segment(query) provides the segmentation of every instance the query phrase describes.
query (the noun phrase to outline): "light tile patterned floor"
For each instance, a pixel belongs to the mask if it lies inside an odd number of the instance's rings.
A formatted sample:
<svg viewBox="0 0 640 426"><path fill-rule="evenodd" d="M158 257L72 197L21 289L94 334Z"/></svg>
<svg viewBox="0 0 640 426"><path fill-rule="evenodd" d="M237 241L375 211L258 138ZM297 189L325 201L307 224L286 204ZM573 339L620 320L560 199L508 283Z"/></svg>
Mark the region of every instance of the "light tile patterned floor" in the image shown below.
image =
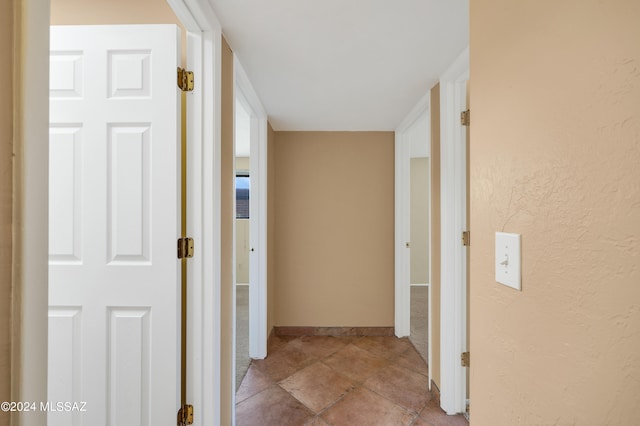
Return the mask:
<svg viewBox="0 0 640 426"><path fill-rule="evenodd" d="M398 339L394 337L354 337L305 336L301 337L276 337L272 339L268 357L264 360L253 361L236 395L236 425L241 426L294 426L298 425L317 426L390 426L394 425L437 426L469 426L464 416L447 416L438 406L432 394L428 390L427 366L408 339Z"/></svg>
<svg viewBox="0 0 640 426"><path fill-rule="evenodd" d="M410 302L410 334L409 338L418 352L426 361L428 358L428 302L429 286L423 286L411 285Z"/></svg>
<svg viewBox="0 0 640 426"><path fill-rule="evenodd" d="M249 285L236 285L236 373L236 392L246 373L250 363L249 352Z"/></svg>

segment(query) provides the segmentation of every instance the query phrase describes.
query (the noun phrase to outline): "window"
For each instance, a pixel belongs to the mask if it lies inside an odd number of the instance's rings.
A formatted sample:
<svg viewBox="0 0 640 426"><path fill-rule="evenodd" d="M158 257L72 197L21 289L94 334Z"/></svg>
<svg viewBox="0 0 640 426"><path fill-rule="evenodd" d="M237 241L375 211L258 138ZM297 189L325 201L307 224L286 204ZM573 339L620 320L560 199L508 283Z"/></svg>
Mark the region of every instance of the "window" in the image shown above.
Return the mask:
<svg viewBox="0 0 640 426"><path fill-rule="evenodd" d="M236 219L249 219L249 203L250 181L249 175L246 173L238 173L236 176Z"/></svg>

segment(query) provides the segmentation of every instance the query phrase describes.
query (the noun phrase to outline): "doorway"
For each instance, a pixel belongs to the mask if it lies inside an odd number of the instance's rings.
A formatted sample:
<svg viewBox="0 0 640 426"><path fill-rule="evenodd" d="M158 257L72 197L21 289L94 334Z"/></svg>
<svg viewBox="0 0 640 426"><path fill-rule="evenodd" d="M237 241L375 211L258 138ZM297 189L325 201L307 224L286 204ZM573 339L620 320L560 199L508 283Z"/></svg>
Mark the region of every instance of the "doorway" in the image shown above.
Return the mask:
<svg viewBox="0 0 640 426"><path fill-rule="evenodd" d="M396 161L396 273L395 332L398 337L408 336L427 364L431 365L431 285L431 250L430 153L430 136L429 93L414 108L396 131L395 151Z"/></svg>
<svg viewBox="0 0 640 426"><path fill-rule="evenodd" d="M410 333L409 338L425 361L428 362L429 356L429 309L431 253L430 246L430 164L428 140L428 126L423 126L420 133L424 135L422 141L417 140L412 150L412 156L410 160L410 233L411 237L410 270Z"/></svg>
<svg viewBox="0 0 640 426"><path fill-rule="evenodd" d="M236 186L234 244L235 267L234 272L234 364L235 382L234 391L238 389L247 370L251 359L264 359L267 353L267 116L237 57L234 57L234 118L235 182Z"/></svg>
<svg viewBox="0 0 640 426"><path fill-rule="evenodd" d="M440 82L441 130L441 235L442 242L441 293L441 407L449 414L466 413L468 403L467 382L469 367L463 366L460 361L462 354L469 351L468 342L468 298L468 284L467 261L469 248L462 237L464 231L468 231L467 158L467 128L461 122L461 113L467 110L467 83L469 79L469 52L466 48L443 75Z"/></svg>
<svg viewBox="0 0 640 426"><path fill-rule="evenodd" d="M235 150L235 266L235 349L236 353L235 358L236 392L250 364L249 347L249 326L251 313L249 309L250 279L250 202L251 198L250 167L251 117L240 100L236 98L235 105L235 132L234 136Z"/></svg>
<svg viewBox="0 0 640 426"><path fill-rule="evenodd" d="M468 231L467 207L468 203L467 184L467 128L461 124L461 113L467 109L467 82L469 78L468 47L459 56L440 78L439 88L434 98L438 105L431 105L434 109L436 122L430 124L436 132L439 125L439 142L434 139L433 180L434 202L439 204L436 211L431 212L437 227L430 230L436 242L431 255L438 259L438 263L429 267L430 274L439 267L440 278L433 288L429 286L428 357L430 386L433 382L435 373L440 393L441 407L450 415L466 412L469 401L468 386L469 368L461 365L461 354L469 351L468 340L469 317L467 268L468 248L462 244L462 231ZM410 285L411 253L410 174L411 145L407 141L411 139L412 130L422 114L427 114L430 108L428 93L408 115L396 131L396 215L395 328L397 337L409 336L411 331L410 309L411 299ZM437 305L433 306L433 299L438 299Z"/></svg>

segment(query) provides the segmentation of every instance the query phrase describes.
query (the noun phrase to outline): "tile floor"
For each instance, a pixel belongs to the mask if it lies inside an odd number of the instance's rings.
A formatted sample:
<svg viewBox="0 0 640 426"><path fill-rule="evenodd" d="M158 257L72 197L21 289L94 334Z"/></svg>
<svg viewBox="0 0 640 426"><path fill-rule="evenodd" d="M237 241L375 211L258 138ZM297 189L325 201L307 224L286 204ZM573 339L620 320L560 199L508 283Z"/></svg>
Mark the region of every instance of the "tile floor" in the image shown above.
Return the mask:
<svg viewBox="0 0 640 426"><path fill-rule="evenodd" d="M426 426L469 426L464 416L447 416L439 407L434 397L428 390L427 366L408 339L398 339L394 337L353 337L305 336L301 337L274 337L271 342L268 357L263 360L254 360L236 394L236 425L241 426L291 426L302 425L315 426L340 425L357 426L382 426L403 425Z"/></svg>
<svg viewBox="0 0 640 426"><path fill-rule="evenodd" d="M429 286L423 286L411 285L410 294L410 334L409 338L418 352L424 360L428 360L428 298Z"/></svg>
<svg viewBox="0 0 640 426"><path fill-rule="evenodd" d="M249 310L248 305L249 293L249 289L248 285L236 285L236 361L236 391L237 391L246 373L250 363L249 352Z"/></svg>

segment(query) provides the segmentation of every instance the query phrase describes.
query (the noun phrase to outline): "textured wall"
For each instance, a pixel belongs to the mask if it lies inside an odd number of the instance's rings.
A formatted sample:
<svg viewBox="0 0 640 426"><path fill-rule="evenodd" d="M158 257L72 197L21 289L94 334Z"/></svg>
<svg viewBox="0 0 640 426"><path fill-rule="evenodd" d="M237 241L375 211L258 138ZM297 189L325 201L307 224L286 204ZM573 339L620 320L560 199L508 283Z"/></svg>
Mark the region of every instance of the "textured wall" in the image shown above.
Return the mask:
<svg viewBox="0 0 640 426"><path fill-rule="evenodd" d="M393 326L394 272L394 132L276 132L275 154L277 165L275 172L276 198L275 247L276 257L276 326Z"/></svg>
<svg viewBox="0 0 640 426"><path fill-rule="evenodd" d="M637 0L565 0L545 3L538 0L478 0L471 2L470 62L472 123L471 130L471 339L472 357L471 380L472 422L478 425L631 425L640 423L640 4ZM522 293L494 282L494 232L503 230L522 234Z"/></svg>
<svg viewBox="0 0 640 426"><path fill-rule="evenodd" d="M11 310L12 285L12 234L13 182L12 176L13 170L12 164L13 160L13 94L12 85L4 84L2 90L2 96L0 96L0 401L6 401L11 400ZM4 66L0 68L0 81L8 82L13 80L13 1L5 1L0 4L0 55L3 59ZM0 426L9 426L9 414L0 411Z"/></svg>

